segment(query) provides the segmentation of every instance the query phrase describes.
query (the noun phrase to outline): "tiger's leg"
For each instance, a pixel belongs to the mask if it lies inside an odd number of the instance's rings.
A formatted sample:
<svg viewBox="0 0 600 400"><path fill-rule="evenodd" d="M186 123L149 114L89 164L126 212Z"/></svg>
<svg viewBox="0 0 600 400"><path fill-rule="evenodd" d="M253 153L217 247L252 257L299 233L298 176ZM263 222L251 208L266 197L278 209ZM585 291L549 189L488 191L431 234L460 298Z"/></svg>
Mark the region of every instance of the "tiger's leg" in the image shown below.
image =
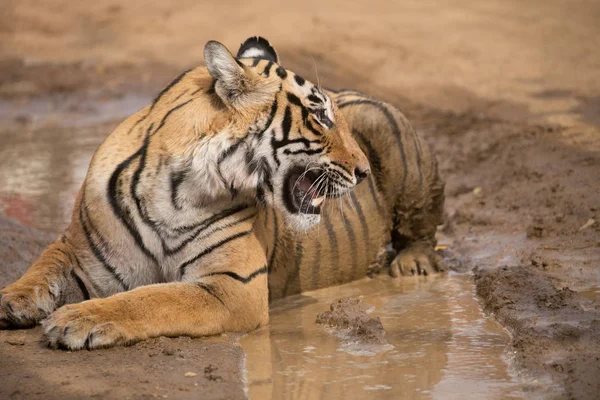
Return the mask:
<svg viewBox="0 0 600 400"><path fill-rule="evenodd" d="M189 273L196 278L183 277L183 281L145 286L105 298L67 305L56 311L42 323L49 346L76 350L85 348L89 349L129 344L152 337L163 336L202 336L219 334L226 331L250 331L268 323L268 301L267 270L263 252L260 258L254 255L239 257L230 254L227 267L205 272L198 265Z"/></svg>
<svg viewBox="0 0 600 400"><path fill-rule="evenodd" d="M66 303L83 301L90 297L89 286L85 284L85 275L78 265L77 259L69 246L58 239L48 247L38 259L19 280L0 290L0 329L32 327L52 313L57 308Z"/></svg>
<svg viewBox="0 0 600 400"><path fill-rule="evenodd" d="M390 265L390 275L396 277L410 275L428 275L434 272L440 272L444 270L442 258L435 252L437 226L443 223L444 185L436 172L432 177L432 182L426 195L424 204L412 212L406 213L400 211L398 205L396 214L398 219L392 232L392 245L398 252Z"/></svg>

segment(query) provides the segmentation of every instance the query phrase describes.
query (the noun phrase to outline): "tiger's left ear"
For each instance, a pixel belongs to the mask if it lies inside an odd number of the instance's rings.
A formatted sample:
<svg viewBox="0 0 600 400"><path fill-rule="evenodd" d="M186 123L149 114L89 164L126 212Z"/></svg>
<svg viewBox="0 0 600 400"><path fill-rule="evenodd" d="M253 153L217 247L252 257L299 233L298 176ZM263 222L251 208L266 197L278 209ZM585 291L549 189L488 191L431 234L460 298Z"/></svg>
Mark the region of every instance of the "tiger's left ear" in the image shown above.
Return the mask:
<svg viewBox="0 0 600 400"><path fill-rule="evenodd" d="M224 45L216 41L209 41L204 48L205 63L210 74L215 80L215 92L224 102L236 108L240 108L265 103L272 99L274 93L278 90L280 83L275 79L268 80L250 71L238 60L234 57Z"/></svg>
<svg viewBox="0 0 600 400"><path fill-rule="evenodd" d="M244 58L248 58L263 59L271 61L275 63L279 64L278 56L275 50L268 41L264 38L257 36L248 38L245 42L241 44L236 57L239 59Z"/></svg>
<svg viewBox="0 0 600 400"><path fill-rule="evenodd" d="M215 89L217 93L224 101L229 102L242 95L246 87L245 80L245 72L241 63L233 57L233 56L224 45L216 41L208 41L204 49L204 56L206 65L210 74L215 80Z"/></svg>

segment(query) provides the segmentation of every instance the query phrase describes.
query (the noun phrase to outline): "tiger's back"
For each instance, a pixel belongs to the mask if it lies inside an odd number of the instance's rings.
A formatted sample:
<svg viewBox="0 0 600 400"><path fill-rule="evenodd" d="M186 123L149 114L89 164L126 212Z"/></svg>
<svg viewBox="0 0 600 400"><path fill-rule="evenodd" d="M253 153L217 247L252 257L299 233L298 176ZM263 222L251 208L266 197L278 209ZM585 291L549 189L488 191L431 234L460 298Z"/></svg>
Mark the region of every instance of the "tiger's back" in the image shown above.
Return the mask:
<svg viewBox="0 0 600 400"><path fill-rule="evenodd" d="M437 162L428 144L421 140L404 115L392 105L351 90L342 90L337 92L329 91L331 97L343 112L355 139L368 158L371 166L371 175L342 200L330 202L323 210L321 224L308 234L296 233L281 225L281 218L272 210L266 211L262 218L273 236L269 253L269 294L271 300L302 292L336 285L363 278L367 275L378 254L391 244L397 253L409 249L416 244L432 258L437 259L429 250L434 248L436 227L443 222L444 185L438 173ZM434 270L442 266L435 265Z"/></svg>

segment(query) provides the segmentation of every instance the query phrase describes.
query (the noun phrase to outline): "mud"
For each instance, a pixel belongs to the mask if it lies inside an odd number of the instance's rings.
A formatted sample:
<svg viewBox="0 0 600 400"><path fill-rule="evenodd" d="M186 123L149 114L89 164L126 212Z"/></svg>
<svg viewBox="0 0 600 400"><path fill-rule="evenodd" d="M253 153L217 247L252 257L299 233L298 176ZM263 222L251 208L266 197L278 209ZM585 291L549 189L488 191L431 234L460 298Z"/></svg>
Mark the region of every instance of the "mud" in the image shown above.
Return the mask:
<svg viewBox="0 0 600 400"><path fill-rule="evenodd" d="M33 228L24 226L12 220L0 216L0 259L2 263L2 272L0 275L0 287L4 287L13 282L21 276L27 267L32 262L39 256L47 245L57 238L55 234L43 232Z"/></svg>
<svg viewBox="0 0 600 400"><path fill-rule="evenodd" d="M446 223L437 234L447 262L453 270L467 273L476 268L475 284L485 310L511 331L510 367L520 378L534 381L522 390L499 392L498 396L596 399L600 353L598 331L600 300L600 130L599 29L600 7L597 2L552 0L544 2L494 1L482 2L459 1L451 6L432 1L364 3L306 2L298 9L267 0L248 5L225 1L214 7L184 0L150 5L136 0L118 5L108 1L84 2L9 0L0 14L0 264L0 287L14 280L54 237L67 226L76 192L83 179L93 150L123 117L144 105L178 73L201 62L202 47L208 39L217 39L234 49L245 37L259 33L273 40L285 66L328 87L352 87L397 104L436 151L446 186ZM99 396L105 398L161 397L244 398L242 375L243 354L233 339L158 339L127 348L75 353L54 352L41 347L39 330L0 332L0 397L32 398ZM441 380L448 348L452 342L412 332L437 349L429 355L438 365L401 366L402 375L415 375L401 394L418 398L416 389L429 390L422 398L453 394L452 388L465 384L457 374ZM459 346L449 365L466 376L478 376L456 360L469 349ZM382 393L388 390L385 382L375 382L352 392ZM410 365L415 365L418 346L401 348ZM417 301L406 299L399 306L424 312ZM498 363L493 375L515 384ZM312 327L319 308L297 324ZM162 353L177 347L187 358ZM273 355L272 366L286 357L284 352ZM502 350L508 338L492 342ZM301 398L307 382L298 380ZM262 373L268 388L271 374ZM291 306L288 318L298 318ZM400 375L390 371L390 381Z"/></svg>
<svg viewBox="0 0 600 400"><path fill-rule="evenodd" d="M346 336L347 340L355 341L368 344L388 344L385 338L385 330L379 317L372 317L367 312L373 307L364 303L359 299L343 298L337 300L330 305L330 310L317 314L316 323L343 331Z"/></svg>
<svg viewBox="0 0 600 400"><path fill-rule="evenodd" d="M532 265L519 267L504 267L493 271L475 270L475 279L478 294L482 297L485 310L494 314L500 322L515 332L512 345L516 351L517 361L531 374L551 376L556 381L562 381L568 396L577 399L596 398L600 388L598 381L600 374L600 310L589 307L591 302L581 302L576 293L545 274Z"/></svg>
<svg viewBox="0 0 600 400"><path fill-rule="evenodd" d="M224 337L207 340L184 338L171 339L163 338L152 339L129 347L90 352L56 352L39 343L40 328L30 331L9 331L1 333L0 354L2 367L0 371L0 399L44 399L55 398L68 399L87 398L120 399L134 398L139 399L165 398L176 399L202 398L219 399L245 399L243 388L240 384L242 377L240 367L244 357L242 350L233 344L232 339Z"/></svg>

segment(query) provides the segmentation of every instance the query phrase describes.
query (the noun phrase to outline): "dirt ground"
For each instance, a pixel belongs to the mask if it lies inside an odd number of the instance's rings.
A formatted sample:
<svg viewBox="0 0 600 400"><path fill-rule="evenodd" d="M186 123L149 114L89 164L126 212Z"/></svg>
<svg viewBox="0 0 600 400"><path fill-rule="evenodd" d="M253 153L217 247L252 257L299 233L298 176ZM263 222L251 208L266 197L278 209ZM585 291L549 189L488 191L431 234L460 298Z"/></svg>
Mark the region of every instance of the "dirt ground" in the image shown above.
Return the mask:
<svg viewBox="0 0 600 400"><path fill-rule="evenodd" d="M184 69L201 63L205 41L216 38L234 50L248 36L259 34L269 38L280 53L283 65L330 88L352 87L397 104L436 151L446 184L447 222L439 231L439 240L455 257L450 266L459 271L473 270L482 305L512 332L512 364L520 374L543 382L543 397L593 399L600 390L600 203L600 3L594 1L458 1L447 3L425 0L357 3L306 1L296 7L266 0L255 3L220 1L218 7L194 1L149 2L100 0L93 2L8 0L0 14L0 133L23 131L42 138L46 127L38 124L30 106L42 98L59 110L66 102L77 113L88 99L115 101L133 93L149 97ZM36 342L40 332L0 332L0 398L97 397L102 398L159 397L245 398L240 368L244 355L228 336L205 341L160 338L125 349L85 353L52 352ZM43 223L26 220L3 199L2 214L43 230L37 231L4 218L0 220L0 287L15 279L68 221L62 214ZM71 208L72 198L52 200L65 209ZM0 175L0 187L14 185L7 175ZM52 354L52 364L43 369L29 367L48 362ZM186 378L187 371L198 375Z"/></svg>

